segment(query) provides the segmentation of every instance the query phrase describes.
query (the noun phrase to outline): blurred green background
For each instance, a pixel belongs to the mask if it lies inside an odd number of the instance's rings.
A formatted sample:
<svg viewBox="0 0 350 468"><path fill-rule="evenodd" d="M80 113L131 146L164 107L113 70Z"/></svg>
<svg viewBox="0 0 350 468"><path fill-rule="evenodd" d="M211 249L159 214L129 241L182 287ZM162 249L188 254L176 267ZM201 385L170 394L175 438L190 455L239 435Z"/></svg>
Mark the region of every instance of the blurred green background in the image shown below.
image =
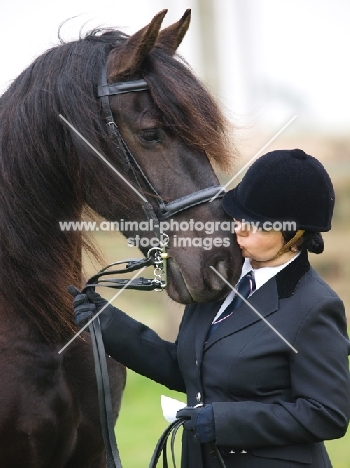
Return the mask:
<svg viewBox="0 0 350 468"><path fill-rule="evenodd" d="M339 140L322 140L318 135L315 139L294 136L292 142L287 140L278 141L278 147L300 147L321 159L331 176L335 187L337 200L332 230L324 235L325 243L325 252L320 255L310 255L310 262L344 301L348 314L350 310L350 251L348 247L350 227L349 209L350 205L350 166L348 162L348 154L350 154L350 141L343 142L343 151L339 151ZM121 408L121 412L116 427L117 440L123 463L126 468L146 468L151 458L156 442L168 424L162 415L160 401L161 394L185 401L185 396L169 390L128 370L127 383ZM184 307L169 299L165 293L124 291L118 298L115 305L154 329L165 339L171 340L175 338ZM105 264L121 259L141 256L135 248L128 247L123 237L116 233L97 232L95 238L105 256ZM350 430L342 439L326 442L334 468L350 468ZM85 261L87 275L100 267ZM101 289L101 294L108 298L115 294L107 289ZM177 437L177 451L179 459L181 433ZM147 269L144 276L152 276L152 269ZM241 166L247 158L243 153ZM325 343L331 353L331 343ZM256 146L260 144L259 137Z"/></svg>

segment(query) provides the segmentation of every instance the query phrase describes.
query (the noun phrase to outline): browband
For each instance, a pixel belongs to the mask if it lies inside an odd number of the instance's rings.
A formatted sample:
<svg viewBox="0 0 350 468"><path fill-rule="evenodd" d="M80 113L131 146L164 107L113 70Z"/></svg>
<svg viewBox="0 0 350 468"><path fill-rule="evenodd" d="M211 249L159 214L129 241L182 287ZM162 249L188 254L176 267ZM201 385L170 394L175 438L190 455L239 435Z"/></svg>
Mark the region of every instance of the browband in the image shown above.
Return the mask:
<svg viewBox="0 0 350 468"><path fill-rule="evenodd" d="M97 87L97 96L100 97L114 95L122 94L131 92L135 92L147 90L149 88L147 83L144 79L136 80L111 84L102 84Z"/></svg>

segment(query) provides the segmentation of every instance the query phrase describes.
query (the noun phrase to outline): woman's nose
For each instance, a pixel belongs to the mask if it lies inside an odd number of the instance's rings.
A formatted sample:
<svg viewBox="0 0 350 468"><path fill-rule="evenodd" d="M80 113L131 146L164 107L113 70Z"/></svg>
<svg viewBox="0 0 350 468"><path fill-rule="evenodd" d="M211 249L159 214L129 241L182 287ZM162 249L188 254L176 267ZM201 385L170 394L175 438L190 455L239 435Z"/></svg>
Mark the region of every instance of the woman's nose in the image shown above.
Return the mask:
<svg viewBox="0 0 350 468"><path fill-rule="evenodd" d="M234 220L235 224L234 230L237 236L247 236L249 232L249 231L248 227L246 223L243 223L237 220Z"/></svg>

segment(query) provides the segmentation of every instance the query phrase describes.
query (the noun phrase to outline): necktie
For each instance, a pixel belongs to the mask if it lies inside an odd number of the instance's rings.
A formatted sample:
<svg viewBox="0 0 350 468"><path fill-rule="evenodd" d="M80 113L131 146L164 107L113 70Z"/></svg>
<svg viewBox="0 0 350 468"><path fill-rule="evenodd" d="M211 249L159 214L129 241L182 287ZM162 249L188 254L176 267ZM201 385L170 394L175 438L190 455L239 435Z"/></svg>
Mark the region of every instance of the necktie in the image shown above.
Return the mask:
<svg viewBox="0 0 350 468"><path fill-rule="evenodd" d="M212 324L209 330L208 337L212 334L215 329L219 326L221 322L228 318L233 312L236 309L240 306L243 300L240 296L247 298L255 289L255 282L252 270L246 274L246 275L242 277L238 284L237 291L241 295L236 294L231 302L221 314Z"/></svg>

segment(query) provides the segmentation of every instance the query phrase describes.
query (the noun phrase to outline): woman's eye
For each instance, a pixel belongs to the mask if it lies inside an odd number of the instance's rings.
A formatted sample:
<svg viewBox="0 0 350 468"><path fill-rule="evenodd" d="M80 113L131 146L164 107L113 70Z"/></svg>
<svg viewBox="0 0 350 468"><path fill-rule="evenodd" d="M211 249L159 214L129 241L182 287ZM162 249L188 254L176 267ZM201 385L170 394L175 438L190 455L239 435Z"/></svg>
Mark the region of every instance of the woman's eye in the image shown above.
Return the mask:
<svg viewBox="0 0 350 468"><path fill-rule="evenodd" d="M150 129L146 129L141 131L140 134L141 139L145 141L146 142L160 142L162 139L164 132L162 129L157 128L154 128Z"/></svg>

